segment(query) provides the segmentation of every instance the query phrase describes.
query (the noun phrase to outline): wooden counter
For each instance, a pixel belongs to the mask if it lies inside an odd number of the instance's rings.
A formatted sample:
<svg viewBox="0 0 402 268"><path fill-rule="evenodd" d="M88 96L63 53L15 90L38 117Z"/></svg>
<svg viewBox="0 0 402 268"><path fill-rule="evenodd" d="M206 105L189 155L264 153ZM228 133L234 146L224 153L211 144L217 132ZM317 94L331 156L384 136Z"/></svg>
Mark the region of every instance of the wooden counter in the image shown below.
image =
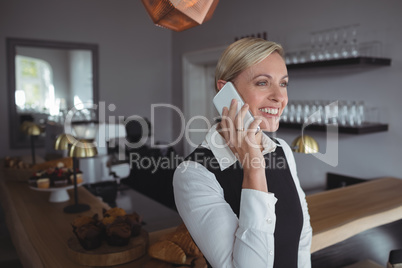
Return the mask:
<svg viewBox="0 0 402 268"><path fill-rule="evenodd" d="M77 215L63 213L63 207L73 202L53 203L48 202L48 193L34 191L29 188L26 182L13 181L0 178L0 200L5 212L8 227L22 264L26 267L86 267L75 264L68 256L67 249L67 241L73 235L70 223ZM384 178L312 195L307 197L313 230L312 253L344 240L358 233L402 218L402 180L393 178ZM102 208L108 208L108 206L92 195L85 188L79 187L79 202L89 204L92 210L81 214L88 215L102 212ZM140 267L149 260L147 256L139 260L117 267ZM166 229L158 232L150 233L150 241L151 245ZM73 196L71 191L69 196Z"/></svg>
<svg viewBox="0 0 402 268"><path fill-rule="evenodd" d="M312 228L313 228L312 253L329 246L342 241L354 235L372 228L402 219L402 180L394 178L382 178L342 188L322 192L308 196L307 198Z"/></svg>
<svg viewBox="0 0 402 268"><path fill-rule="evenodd" d="M0 200L4 210L7 225L13 242L19 256L20 260L24 267L87 267L75 263L69 258L67 244L68 239L73 235L70 223L78 214L68 214L63 212L64 207L74 202L73 198L66 202L58 203L51 203L48 201L49 193L31 190L26 182L7 180L0 178ZM91 210L80 214L91 216L95 213L102 214L102 208L109 209L108 205L102 202L83 187L78 188L79 203L90 204ZM150 259L146 256L140 259L117 267L140 267ZM150 233L150 242L155 241L155 235ZM69 193L72 198L73 196L72 189Z"/></svg>

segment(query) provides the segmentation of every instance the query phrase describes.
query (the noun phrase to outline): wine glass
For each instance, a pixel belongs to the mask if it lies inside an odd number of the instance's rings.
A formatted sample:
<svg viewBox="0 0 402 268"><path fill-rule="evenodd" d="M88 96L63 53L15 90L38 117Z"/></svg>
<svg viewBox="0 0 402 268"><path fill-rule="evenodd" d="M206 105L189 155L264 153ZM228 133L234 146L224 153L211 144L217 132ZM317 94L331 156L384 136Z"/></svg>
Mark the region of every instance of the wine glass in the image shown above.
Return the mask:
<svg viewBox="0 0 402 268"><path fill-rule="evenodd" d="M311 36L310 38L310 42L311 48L309 57L311 62L315 62L317 60L316 51L316 33L314 32L312 32L310 36Z"/></svg>
<svg viewBox="0 0 402 268"><path fill-rule="evenodd" d="M357 29L359 25L352 25L350 28L351 37L350 40L351 45L350 46L350 53L352 57L358 57L359 55L358 44L358 40L357 36L358 32Z"/></svg>
<svg viewBox="0 0 402 268"><path fill-rule="evenodd" d="M351 55L349 55L348 46L348 26L344 27L343 26L342 33L342 43L341 54L343 58L347 58Z"/></svg>
<svg viewBox="0 0 402 268"><path fill-rule="evenodd" d="M318 32L317 35L318 33L317 41L318 39L318 47L317 56L318 60L320 60L321 61L325 59L324 50L324 43L323 36L322 32Z"/></svg>
<svg viewBox="0 0 402 268"><path fill-rule="evenodd" d="M332 55L330 51L331 45L331 37L330 32L329 30L322 33L325 35L324 52L323 52L325 60L330 60L332 57Z"/></svg>
<svg viewBox="0 0 402 268"><path fill-rule="evenodd" d="M339 50L339 32L338 34L339 28L335 28L334 30L333 28L333 43L332 56L334 59L338 59L340 57Z"/></svg>

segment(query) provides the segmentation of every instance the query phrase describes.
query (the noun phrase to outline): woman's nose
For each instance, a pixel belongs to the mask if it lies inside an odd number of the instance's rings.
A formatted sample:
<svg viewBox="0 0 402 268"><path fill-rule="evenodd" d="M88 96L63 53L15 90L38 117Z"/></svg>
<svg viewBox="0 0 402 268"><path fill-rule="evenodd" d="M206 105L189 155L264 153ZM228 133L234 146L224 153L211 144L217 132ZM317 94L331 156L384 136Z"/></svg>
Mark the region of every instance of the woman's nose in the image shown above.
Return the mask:
<svg viewBox="0 0 402 268"><path fill-rule="evenodd" d="M272 89L273 89L269 97L270 100L277 102L283 102L285 100L286 96L286 88L285 88L278 86L273 86Z"/></svg>

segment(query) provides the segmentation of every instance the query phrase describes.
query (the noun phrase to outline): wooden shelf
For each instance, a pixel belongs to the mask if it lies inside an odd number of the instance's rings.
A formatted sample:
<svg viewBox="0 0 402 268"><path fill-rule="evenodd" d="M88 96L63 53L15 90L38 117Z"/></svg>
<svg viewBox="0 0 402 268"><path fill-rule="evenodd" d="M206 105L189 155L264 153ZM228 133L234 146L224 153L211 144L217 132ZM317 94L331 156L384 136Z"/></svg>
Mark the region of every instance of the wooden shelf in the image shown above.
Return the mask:
<svg viewBox="0 0 402 268"><path fill-rule="evenodd" d="M339 133L353 134L357 135L373 133L380 132L384 132L388 131L388 124L374 123L365 123L360 126L353 127L349 126L338 126L338 129ZM301 130L303 124L299 123L293 123L281 122L280 125L279 129L294 129ZM320 131L326 131L326 125L311 124L306 127L307 130Z"/></svg>
<svg viewBox="0 0 402 268"><path fill-rule="evenodd" d="M357 58L338 59L322 61L310 62L294 64L288 64L287 66L288 70L294 70L311 68L326 67L343 66L343 67L347 66L354 67L370 67L391 66L391 59L387 58L360 57L355 57Z"/></svg>

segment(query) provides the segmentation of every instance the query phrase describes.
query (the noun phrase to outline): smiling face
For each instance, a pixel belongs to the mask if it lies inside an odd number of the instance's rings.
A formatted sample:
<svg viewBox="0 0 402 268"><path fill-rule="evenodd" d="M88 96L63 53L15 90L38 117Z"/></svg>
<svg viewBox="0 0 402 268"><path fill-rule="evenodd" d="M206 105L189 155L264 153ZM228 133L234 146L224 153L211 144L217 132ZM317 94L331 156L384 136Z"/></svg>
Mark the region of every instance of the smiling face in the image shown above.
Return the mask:
<svg viewBox="0 0 402 268"><path fill-rule="evenodd" d="M288 102L287 90L288 76L286 65L283 59L278 53L274 52L257 64L254 65L241 72L233 81L235 86L245 103L248 103L252 114L256 117L262 117L263 120L260 126L263 131L274 132L278 129L279 125L280 116Z"/></svg>

